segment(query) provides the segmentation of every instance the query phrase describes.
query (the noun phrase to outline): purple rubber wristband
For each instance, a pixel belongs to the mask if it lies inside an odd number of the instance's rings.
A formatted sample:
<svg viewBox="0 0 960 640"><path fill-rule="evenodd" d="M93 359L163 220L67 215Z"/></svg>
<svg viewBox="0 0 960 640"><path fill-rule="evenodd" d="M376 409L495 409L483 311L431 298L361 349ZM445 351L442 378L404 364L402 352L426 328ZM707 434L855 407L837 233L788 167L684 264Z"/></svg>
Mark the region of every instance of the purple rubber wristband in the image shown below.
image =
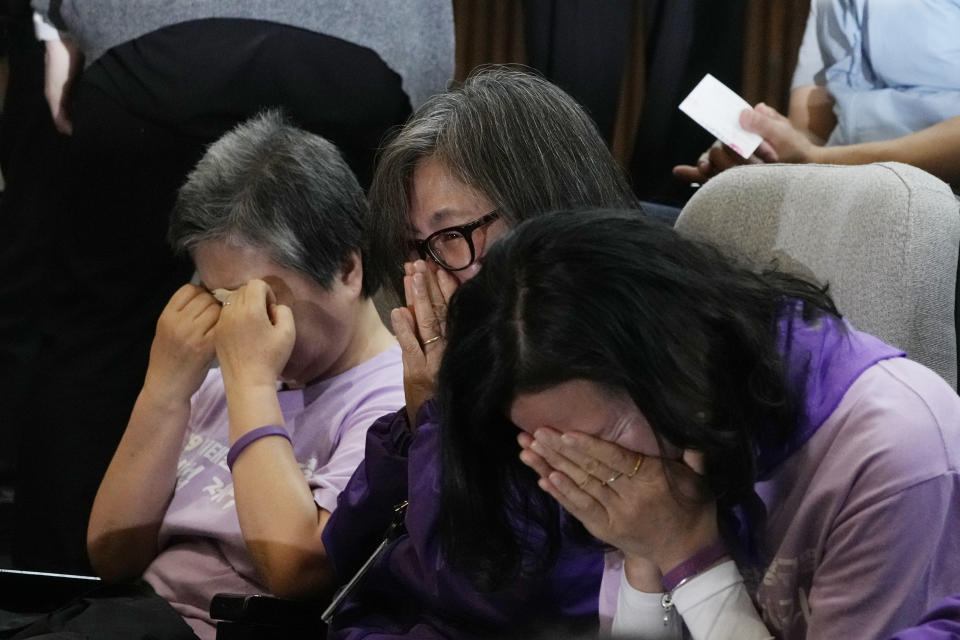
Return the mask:
<svg viewBox="0 0 960 640"><path fill-rule="evenodd" d="M690 557L663 575L662 582L665 592L671 592L683 582L703 572L721 558L729 553L727 547L722 541L718 541L698 551Z"/></svg>
<svg viewBox="0 0 960 640"><path fill-rule="evenodd" d="M270 436L280 436L285 438L292 443L290 436L284 427L277 425L266 425L254 429L241 436L230 446L226 460L228 468L232 471L233 466L237 458L250 444L259 439Z"/></svg>

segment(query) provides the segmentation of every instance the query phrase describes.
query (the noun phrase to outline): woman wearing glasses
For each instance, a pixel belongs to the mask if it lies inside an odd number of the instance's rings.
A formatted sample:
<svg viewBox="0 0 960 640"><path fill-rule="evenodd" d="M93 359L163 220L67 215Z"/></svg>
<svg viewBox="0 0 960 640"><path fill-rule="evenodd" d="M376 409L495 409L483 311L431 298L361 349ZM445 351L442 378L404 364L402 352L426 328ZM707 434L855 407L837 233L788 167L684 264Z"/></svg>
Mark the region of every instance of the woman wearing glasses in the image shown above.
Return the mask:
<svg viewBox="0 0 960 640"><path fill-rule="evenodd" d="M444 514L438 510L442 436L433 397L435 377L445 345L446 304L459 284L476 275L492 242L521 220L554 210L603 206L637 208L634 195L589 117L565 92L535 75L501 69L488 69L470 77L464 84L426 102L381 153L371 190L373 258L393 277L394 290L408 305L394 310L391 320L403 353L406 409L377 421L369 431L365 460L343 493L324 533L324 545L340 579L346 581L359 569L382 540L399 504L402 524L357 585L332 611L330 638L360 637L375 631L378 637L493 637L534 628L541 632L545 621L568 628L577 624L596 625L603 550L566 520L558 556L527 558L515 574L468 573L451 566L447 550L440 547L437 531ZM510 524L536 537L523 496L502 495L499 502L511 504Z"/></svg>

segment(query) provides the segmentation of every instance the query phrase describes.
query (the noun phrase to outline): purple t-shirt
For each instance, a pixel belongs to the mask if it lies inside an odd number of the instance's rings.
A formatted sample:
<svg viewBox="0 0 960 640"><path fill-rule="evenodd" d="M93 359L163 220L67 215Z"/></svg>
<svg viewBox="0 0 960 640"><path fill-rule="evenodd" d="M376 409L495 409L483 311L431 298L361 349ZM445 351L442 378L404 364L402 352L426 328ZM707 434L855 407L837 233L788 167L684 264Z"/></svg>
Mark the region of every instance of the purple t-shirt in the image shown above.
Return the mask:
<svg viewBox="0 0 960 640"><path fill-rule="evenodd" d="M163 598L167 599L201 638L214 638L215 631L208 614L210 600L217 592L254 593L265 592L244 542L233 498L232 478L226 462L229 440L228 412L220 369L212 369L191 401L191 414L178 467L176 489L159 531L159 553L143 576ZM278 397L295 455L319 507L333 512L339 494L363 458L366 430L380 417L404 405L402 364L399 346L395 346L345 372L302 389L278 391Z"/></svg>
<svg viewBox="0 0 960 640"><path fill-rule="evenodd" d="M900 357L875 364L862 374L845 394L840 404L807 444L756 489L768 510L764 555L770 560L764 570L744 577L757 584L756 596L767 626L782 638L879 638L913 623L943 595L960 590L960 399L942 379L918 363Z"/></svg>

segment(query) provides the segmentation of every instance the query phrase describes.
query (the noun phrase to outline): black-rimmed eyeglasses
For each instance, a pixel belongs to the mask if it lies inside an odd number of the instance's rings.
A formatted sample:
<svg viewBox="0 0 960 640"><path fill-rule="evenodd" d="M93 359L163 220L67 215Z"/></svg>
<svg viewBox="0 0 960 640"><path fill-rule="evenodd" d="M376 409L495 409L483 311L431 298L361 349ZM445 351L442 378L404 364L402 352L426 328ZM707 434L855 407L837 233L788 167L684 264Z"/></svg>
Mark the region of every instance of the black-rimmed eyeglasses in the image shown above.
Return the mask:
<svg viewBox="0 0 960 640"><path fill-rule="evenodd" d="M423 240L412 240L411 245L423 260L430 258L447 271L459 271L467 268L475 261L476 257L475 247L473 239L473 232L483 228L499 218L500 210L495 210L483 216L463 225L449 227L436 231Z"/></svg>

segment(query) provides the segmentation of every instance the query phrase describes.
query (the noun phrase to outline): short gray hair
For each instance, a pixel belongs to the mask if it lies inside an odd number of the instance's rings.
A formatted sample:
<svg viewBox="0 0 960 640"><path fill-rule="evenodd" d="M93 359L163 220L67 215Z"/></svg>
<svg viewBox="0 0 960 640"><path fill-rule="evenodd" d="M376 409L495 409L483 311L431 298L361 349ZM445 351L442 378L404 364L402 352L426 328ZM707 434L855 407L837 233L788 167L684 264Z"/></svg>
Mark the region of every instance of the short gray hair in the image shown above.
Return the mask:
<svg viewBox="0 0 960 640"><path fill-rule="evenodd" d="M326 290L356 252L364 262L363 295L370 296L378 287L380 280L366 265L364 224L368 215L368 205L356 178L334 145L320 136L292 126L278 110L269 110L239 125L210 146L180 189L171 217L168 239L177 253L192 252L199 243L209 240L231 240L265 249L277 265L303 273Z"/></svg>
<svg viewBox="0 0 960 640"><path fill-rule="evenodd" d="M432 156L461 181L486 196L497 208L510 226L540 214L556 210L600 207L639 208L623 169L614 160L591 118L573 98L538 74L501 67L486 67L468 77L463 84L430 98L411 117L400 131L381 151L370 192L371 208L370 241L379 272L387 274L397 295L402 296L402 264L410 252L409 194L414 167L423 157Z"/></svg>

